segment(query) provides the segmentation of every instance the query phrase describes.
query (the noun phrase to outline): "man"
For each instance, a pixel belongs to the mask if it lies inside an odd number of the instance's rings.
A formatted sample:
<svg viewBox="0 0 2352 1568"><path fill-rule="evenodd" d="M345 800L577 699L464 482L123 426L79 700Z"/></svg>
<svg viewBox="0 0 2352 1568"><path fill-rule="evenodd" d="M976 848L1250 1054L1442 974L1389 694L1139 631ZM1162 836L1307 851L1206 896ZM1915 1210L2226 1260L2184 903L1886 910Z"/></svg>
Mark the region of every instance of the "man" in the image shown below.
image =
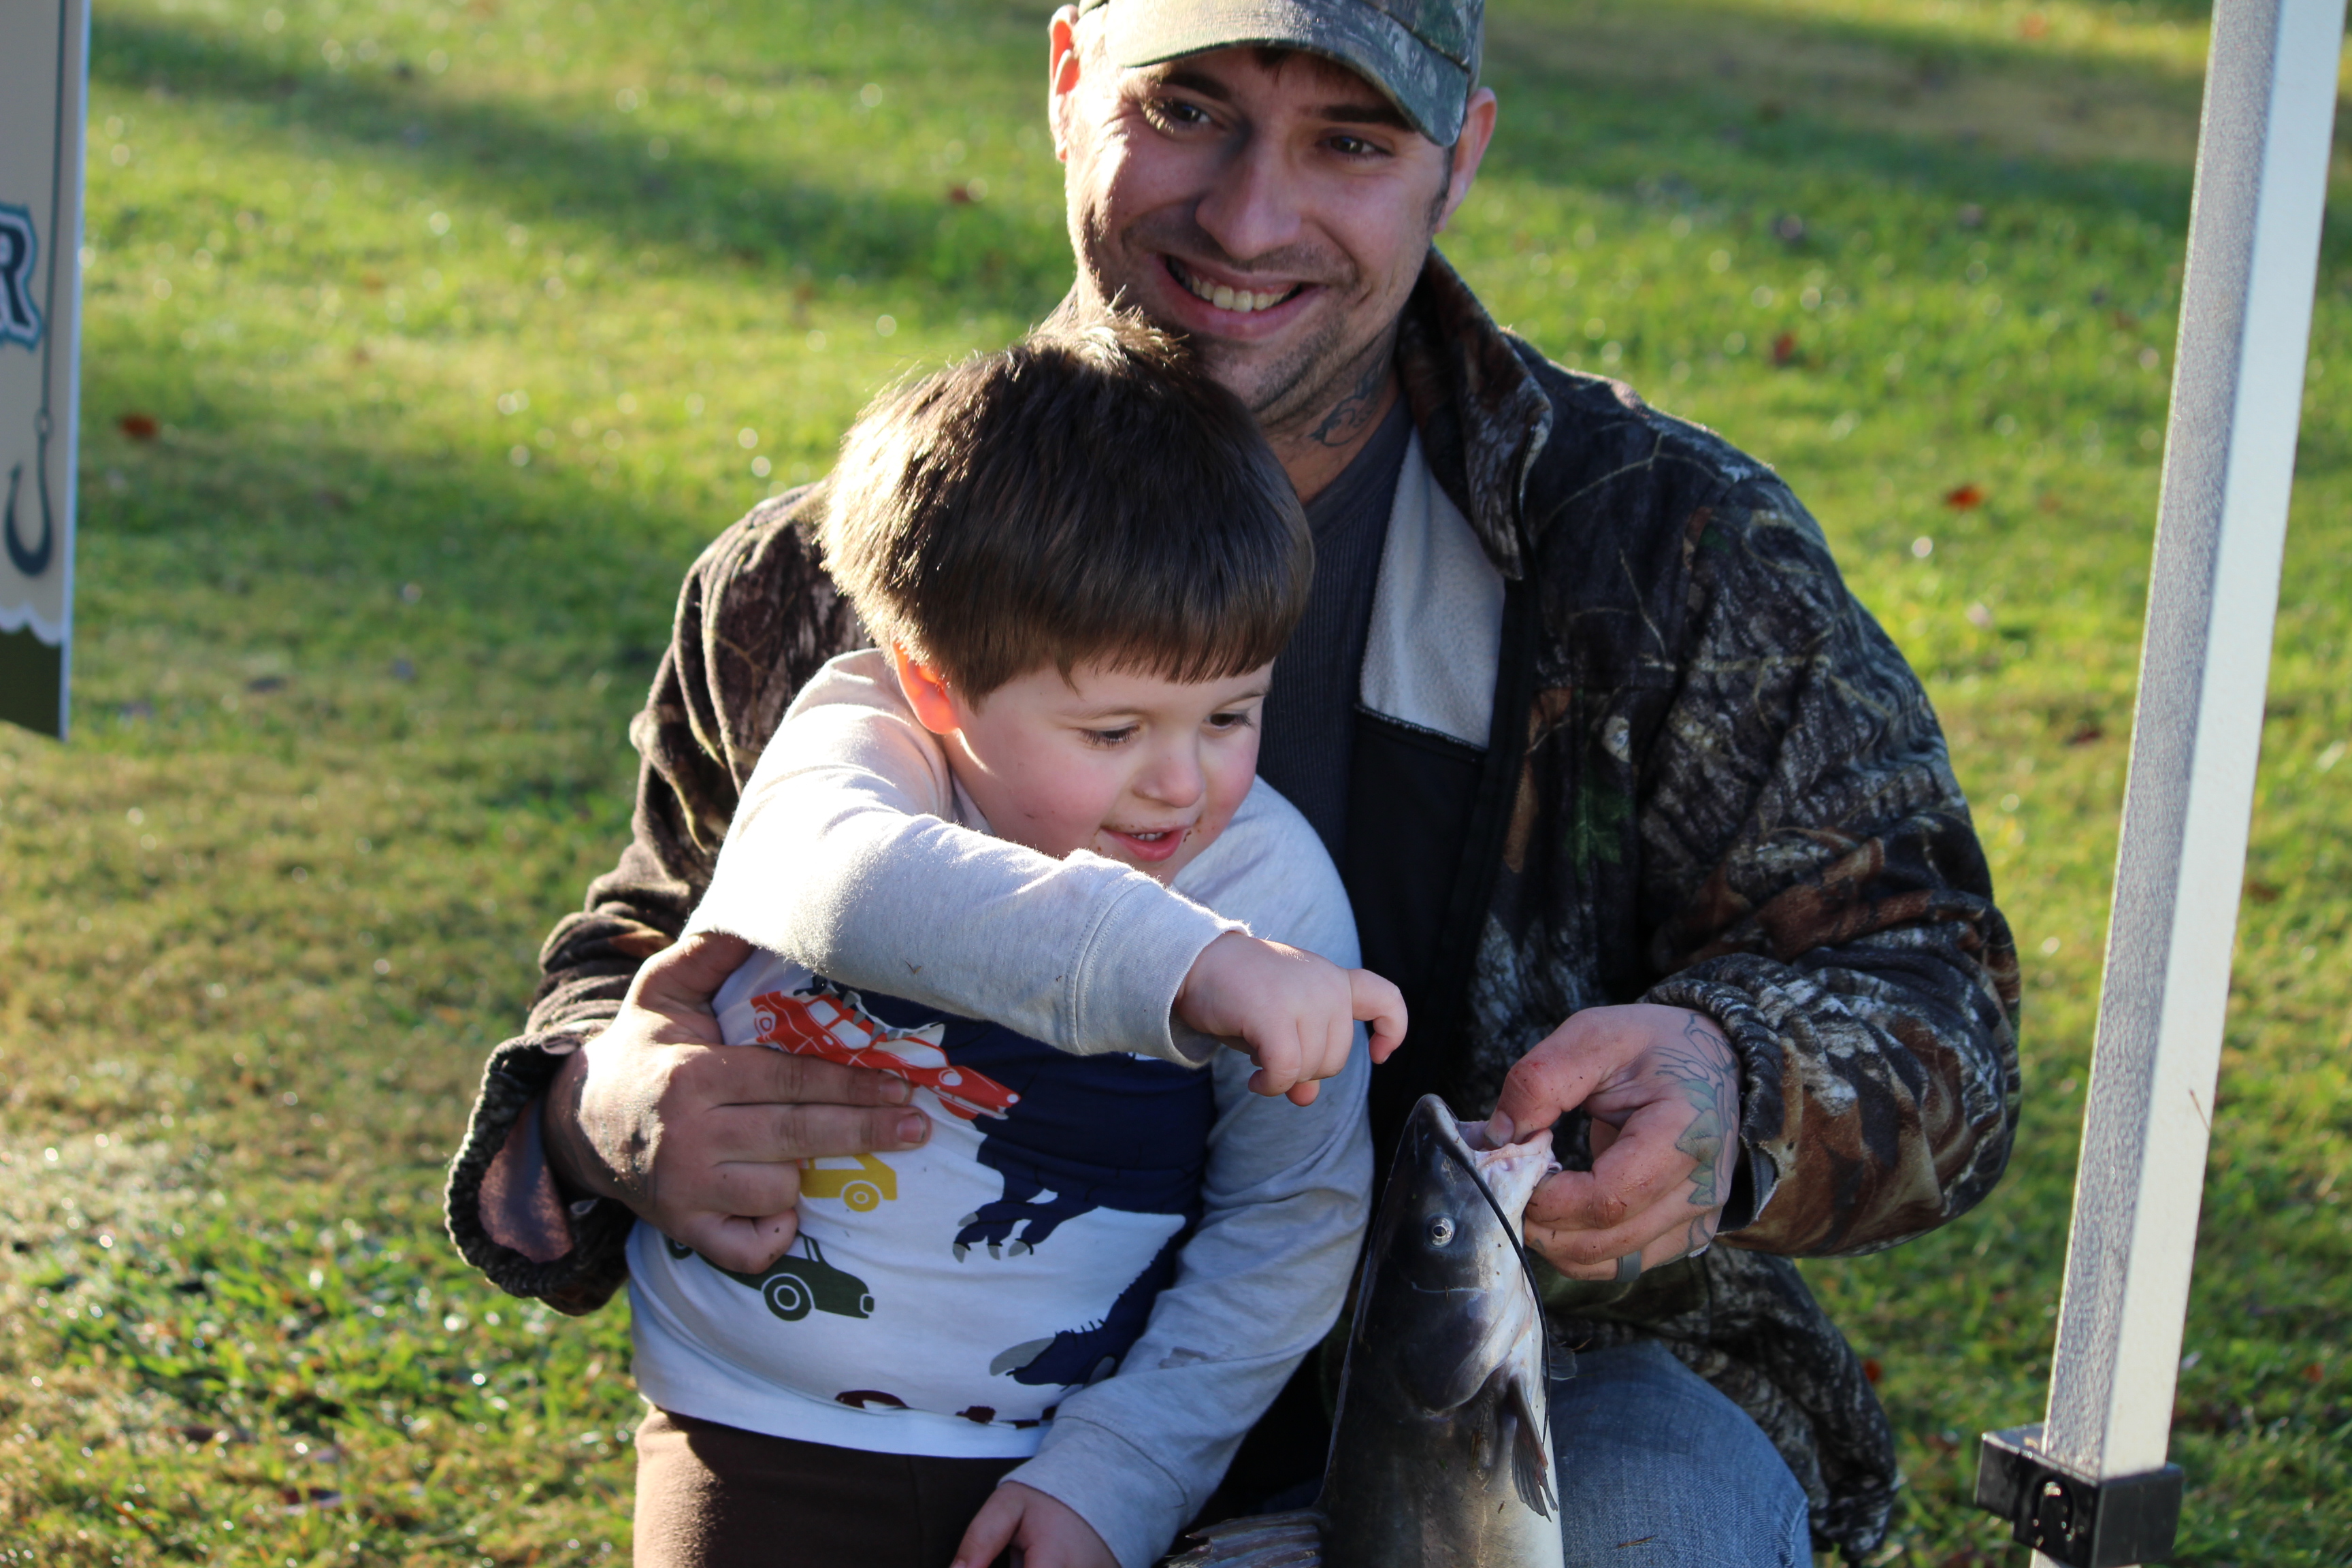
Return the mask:
<svg viewBox="0 0 2352 1568"><path fill-rule="evenodd" d="M1368 965L1403 987L1413 1034L1374 1086L1375 1140L1427 1089L1521 1135L1551 1123L1569 1170L1539 1188L1527 1213L1553 1315L1579 1358L1554 1406L1569 1562L1641 1540L1649 1563L1803 1563L1811 1540L1858 1555L1883 1538L1896 1481L1890 1431L1854 1357L1785 1258L1891 1246L1967 1211L2004 1168L2017 1101L2015 953L1926 697L1898 653L1843 589L1813 521L1769 469L1611 383L1562 371L1495 327L1431 243L1468 192L1496 121L1496 95L1477 85L1481 0L1089 0L1050 23L1050 110L1079 270L1066 310L1123 300L1180 331L1253 409L1308 509L1319 558L1311 609L1276 671L1260 768L1323 835L1349 887ZM633 845L550 939L530 1031L496 1053L451 1184L451 1229L467 1255L504 1288L585 1312L616 1288L626 1228L698 1206L779 1218L732 1268L759 1268L789 1245L798 1158L908 1148L926 1130L889 1083L810 1059L717 1048L706 996L736 955L674 939L706 883L739 792L797 684L862 635L812 560L795 493L762 506L710 547L685 585L674 645L632 734L645 759ZM1316 1470L1320 1456L1295 1429L1244 1449L1231 1486L1253 1499Z"/></svg>

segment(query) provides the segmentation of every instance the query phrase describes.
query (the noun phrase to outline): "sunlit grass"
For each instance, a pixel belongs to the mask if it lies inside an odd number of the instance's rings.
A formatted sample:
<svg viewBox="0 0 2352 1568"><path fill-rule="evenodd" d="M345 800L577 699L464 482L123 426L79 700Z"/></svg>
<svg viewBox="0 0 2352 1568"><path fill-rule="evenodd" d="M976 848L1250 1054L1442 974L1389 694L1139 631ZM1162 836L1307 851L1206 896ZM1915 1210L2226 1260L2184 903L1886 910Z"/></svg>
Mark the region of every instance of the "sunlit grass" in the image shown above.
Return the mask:
<svg viewBox="0 0 2352 1568"><path fill-rule="evenodd" d="M1042 138L1043 16L982 5L121 4L99 8L93 87L77 737L69 748L0 734L0 1563L595 1562L627 1551L625 1313L573 1323L488 1292L436 1234L436 1188L487 1047L521 1016L539 937L624 842L634 759L624 745L688 560L753 500L820 470L856 407L895 375L1008 337L1049 309L1068 279L1055 165ZM1808 1273L1882 1377L1914 1485L1887 1560L1937 1565L2022 1559L1966 1506L1974 1432L2040 1416L2114 849L2173 336L2205 21L2191 4L1511 0L1493 16L1505 128L1480 189L1444 244L1496 311L1563 360L1615 374L1779 465L1821 514L1854 586L1929 679L2028 963L2026 1124L2010 1179L1979 1213L1911 1247ZM2352 274L2331 226L2176 1455L2192 1477L2183 1563L2352 1562L2347 1373L2352 994L2347 973L2348 418L2331 394L2352 367Z"/></svg>

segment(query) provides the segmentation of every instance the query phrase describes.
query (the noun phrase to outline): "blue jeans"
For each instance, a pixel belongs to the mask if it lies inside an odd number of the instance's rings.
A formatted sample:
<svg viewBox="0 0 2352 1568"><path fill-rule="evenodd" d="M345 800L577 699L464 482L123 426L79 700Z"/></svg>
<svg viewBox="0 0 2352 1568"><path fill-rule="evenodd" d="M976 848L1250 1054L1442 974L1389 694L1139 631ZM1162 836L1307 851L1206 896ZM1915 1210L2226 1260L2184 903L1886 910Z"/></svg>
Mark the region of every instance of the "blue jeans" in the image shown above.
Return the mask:
<svg viewBox="0 0 2352 1568"><path fill-rule="evenodd" d="M1807 1498L1770 1441L1743 1411L1653 1340L1578 1354L1573 1377L1555 1384L1551 1410L1566 1563L1575 1568L1811 1568Z"/></svg>

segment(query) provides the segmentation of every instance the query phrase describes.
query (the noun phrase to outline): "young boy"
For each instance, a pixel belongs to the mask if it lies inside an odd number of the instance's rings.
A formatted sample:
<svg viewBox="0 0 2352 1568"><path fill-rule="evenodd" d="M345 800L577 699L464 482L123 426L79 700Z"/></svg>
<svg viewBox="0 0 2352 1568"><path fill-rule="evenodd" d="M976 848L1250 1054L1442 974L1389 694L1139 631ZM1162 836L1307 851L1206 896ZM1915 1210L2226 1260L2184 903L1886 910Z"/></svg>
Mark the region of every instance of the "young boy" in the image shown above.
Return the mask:
<svg viewBox="0 0 2352 1568"><path fill-rule="evenodd" d="M638 1387L656 1407L640 1437L637 1561L646 1565L776 1559L812 1568L982 1568L1011 1544L1035 1568L1144 1568L1205 1500L1242 1436L1337 1314L1370 1197L1358 1018L1379 1021L1372 1055L1392 1048L1404 1026L1395 988L1358 970L1346 895L1313 830L1254 773L1269 667L1303 608L1312 551L1295 496L1244 409L1149 328L1119 321L1045 334L882 399L850 433L825 503L826 564L881 647L835 660L797 698L751 778L693 929L730 931L762 947L717 997L725 1037L877 1068L909 1080L934 1131L915 1152L816 1163L793 1214L706 1216L675 1240L639 1226L630 1245ZM788 1249L761 1275L722 1273L691 1244L741 1226Z"/></svg>

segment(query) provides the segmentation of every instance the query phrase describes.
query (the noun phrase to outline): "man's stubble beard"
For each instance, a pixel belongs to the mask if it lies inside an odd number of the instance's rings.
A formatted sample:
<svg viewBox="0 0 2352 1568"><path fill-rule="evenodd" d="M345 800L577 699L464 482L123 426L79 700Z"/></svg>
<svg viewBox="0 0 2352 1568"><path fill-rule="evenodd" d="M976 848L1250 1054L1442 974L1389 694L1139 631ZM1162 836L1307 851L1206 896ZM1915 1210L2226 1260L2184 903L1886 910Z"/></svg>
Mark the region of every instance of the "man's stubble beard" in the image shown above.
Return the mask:
<svg viewBox="0 0 2352 1568"><path fill-rule="evenodd" d="M1375 323L1367 336L1350 341L1348 330L1356 319L1345 311L1332 313L1318 331L1271 362L1253 358L1252 349L1191 335L1195 354L1213 377L1243 401L1272 444L1307 439L1335 408L1352 397L1361 398L1367 383L1377 382L1393 354L1402 304ZM1166 246L1170 237L1154 237L1150 217L1131 226L1118 247L1108 243L1090 214L1072 213L1069 225L1071 242L1080 261L1079 286L1096 306L1140 306L1123 286L1108 288L1107 265L1114 253L1139 259L1142 266L1160 266L1163 247L1208 253L1236 271L1251 271L1223 258L1220 249L1195 229L1182 235L1183 246ZM1297 269L1339 295L1354 292L1360 275L1342 258L1343 279L1328 279L1332 267L1321 265ZM1271 257L1255 269L1282 273ZM1163 321L1157 324L1182 333L1180 324Z"/></svg>

